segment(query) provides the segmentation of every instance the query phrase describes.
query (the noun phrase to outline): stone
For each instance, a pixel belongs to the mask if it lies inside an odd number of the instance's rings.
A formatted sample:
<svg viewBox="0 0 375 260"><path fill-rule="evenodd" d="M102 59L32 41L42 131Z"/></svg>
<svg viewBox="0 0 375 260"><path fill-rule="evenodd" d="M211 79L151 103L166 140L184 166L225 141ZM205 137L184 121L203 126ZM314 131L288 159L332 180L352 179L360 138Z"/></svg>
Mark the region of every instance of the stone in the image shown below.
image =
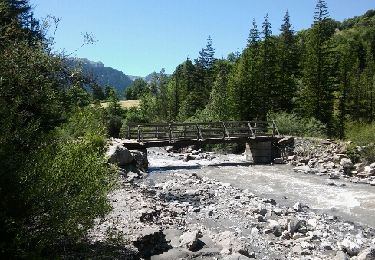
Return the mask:
<svg viewBox="0 0 375 260"><path fill-rule="evenodd" d="M353 168L354 166L354 165L350 159L348 158L342 158L340 161L340 165L345 168Z"/></svg>
<svg viewBox="0 0 375 260"><path fill-rule="evenodd" d="M326 163L325 162L324 167L327 168L332 169L336 167L334 166L336 166L334 162L330 161Z"/></svg>
<svg viewBox="0 0 375 260"><path fill-rule="evenodd" d="M139 150L130 150L131 154L134 159L136 163L137 168L142 170L145 171L148 169L148 163L147 154L147 150L145 149L141 151Z"/></svg>
<svg viewBox="0 0 375 260"><path fill-rule="evenodd" d="M273 211L275 214L275 215L280 216L283 214L283 210L279 208L274 208Z"/></svg>
<svg viewBox="0 0 375 260"><path fill-rule="evenodd" d="M344 174L349 175L351 174L351 170L354 168L354 164L352 162L349 158L343 158L340 160L340 164L343 168L344 172Z"/></svg>
<svg viewBox="0 0 375 260"><path fill-rule="evenodd" d="M353 256L358 254L360 249L360 246L356 243L355 242L350 240L347 238L344 239L344 240L338 243L338 247L343 251L345 251L349 256Z"/></svg>
<svg viewBox="0 0 375 260"><path fill-rule="evenodd" d="M120 143L115 143L109 147L106 153L106 157L107 157L109 162L117 165L121 167L122 166L128 165L132 163L134 159L130 151Z"/></svg>
<svg viewBox="0 0 375 260"><path fill-rule="evenodd" d="M301 211L302 211L302 204L299 202L298 202L293 205L293 209L298 212Z"/></svg>
<svg viewBox="0 0 375 260"><path fill-rule="evenodd" d="M341 251L337 251L334 258L332 259L335 260L349 260L349 258L345 252Z"/></svg>
<svg viewBox="0 0 375 260"><path fill-rule="evenodd" d="M368 166L372 169L375 169L375 162L371 164Z"/></svg>
<svg viewBox="0 0 375 260"><path fill-rule="evenodd" d="M317 219L313 218L312 219L308 219L307 224L308 228L311 230L315 230L316 228L318 223Z"/></svg>
<svg viewBox="0 0 375 260"><path fill-rule="evenodd" d="M194 252L199 250L200 248L200 242L199 237L201 236L200 231L196 230L192 231L190 231L183 233L180 237L180 246L188 249L189 250Z"/></svg>
<svg viewBox="0 0 375 260"><path fill-rule="evenodd" d="M360 252L357 257L357 260L374 260L375 258L375 246L374 246L367 248Z"/></svg>
<svg viewBox="0 0 375 260"><path fill-rule="evenodd" d="M158 213L156 210L148 208L144 208L139 211L139 218L141 222L145 222L152 221L154 217L155 217L159 214Z"/></svg>
<svg viewBox="0 0 375 260"><path fill-rule="evenodd" d="M365 166L364 168L364 172L362 172L368 176L371 176L375 174L375 168L373 168L370 166Z"/></svg>
<svg viewBox="0 0 375 260"><path fill-rule="evenodd" d="M144 258L148 258L153 255L160 254L167 251L172 248L168 243L166 239L165 240L165 235L160 229L154 228L150 228L143 230L133 243L134 246L138 249L140 256Z"/></svg>
<svg viewBox="0 0 375 260"><path fill-rule="evenodd" d="M303 173L307 173L311 172L311 168L309 166L305 165L303 166L298 166L293 168L294 171L297 172Z"/></svg>
<svg viewBox="0 0 375 260"><path fill-rule="evenodd" d="M275 158L273 161L274 164L284 164L285 163L283 159L281 158Z"/></svg>
<svg viewBox="0 0 375 260"><path fill-rule="evenodd" d="M290 155L292 156L288 156L287 160L290 161L292 161L297 160L297 156L295 155Z"/></svg>
<svg viewBox="0 0 375 260"><path fill-rule="evenodd" d="M168 251L163 253L163 254L151 256L150 260L162 260L179 259L189 259L190 254L189 251L184 250L180 248L173 248Z"/></svg>
<svg viewBox="0 0 375 260"><path fill-rule="evenodd" d="M183 159L183 161L187 162L193 160L197 159L196 158L196 157L190 154L186 154Z"/></svg>
<svg viewBox="0 0 375 260"><path fill-rule="evenodd" d="M171 246L175 247L179 247L180 245L180 241L179 241L181 234L182 236L182 231L177 229L167 229L163 230L164 235L165 233L166 240L170 241Z"/></svg>
<svg viewBox="0 0 375 260"><path fill-rule="evenodd" d="M216 243L222 247L222 249L221 253L224 254L229 254L233 252L235 247L237 247L237 249L241 247L235 243L237 239L234 233L230 231L225 231L217 235Z"/></svg>
<svg viewBox="0 0 375 260"><path fill-rule="evenodd" d="M320 246L322 249L327 250L332 250L333 248L331 243L326 241L323 241Z"/></svg>
<svg viewBox="0 0 375 260"><path fill-rule="evenodd" d="M226 260L244 260L248 259L255 258L255 253L254 256L254 257L249 258L249 257L243 255L238 253L236 253L234 254L225 256L221 259Z"/></svg>
<svg viewBox="0 0 375 260"><path fill-rule="evenodd" d="M329 179L339 179L340 178L340 174L337 172L332 172L330 173L329 174Z"/></svg>
<svg viewBox="0 0 375 260"><path fill-rule="evenodd" d="M271 233L273 233L276 237L280 237L282 234L282 230L280 224L279 225L278 221L274 220L268 220L268 227L271 231Z"/></svg>
<svg viewBox="0 0 375 260"><path fill-rule="evenodd" d="M292 234L296 232L299 232L301 228L302 229L305 226L304 221L296 219L291 219L288 224L288 232Z"/></svg>

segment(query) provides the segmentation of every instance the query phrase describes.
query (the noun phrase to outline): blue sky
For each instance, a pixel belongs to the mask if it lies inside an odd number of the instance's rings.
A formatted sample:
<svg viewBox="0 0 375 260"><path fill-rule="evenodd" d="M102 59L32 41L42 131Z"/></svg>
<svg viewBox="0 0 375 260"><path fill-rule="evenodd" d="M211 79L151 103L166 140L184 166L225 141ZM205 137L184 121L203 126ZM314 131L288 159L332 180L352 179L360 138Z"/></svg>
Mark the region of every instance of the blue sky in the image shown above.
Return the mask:
<svg viewBox="0 0 375 260"><path fill-rule="evenodd" d="M52 15L61 19L55 38L55 49L59 51L65 50L66 54L78 49L72 56L87 58L94 61L102 61L105 65L118 69L129 75L144 76L165 67L167 73L172 73L177 65L189 57L193 59L197 57L199 50L205 46L207 37L211 35L217 58L226 57L228 53L242 50L246 43L252 19L256 18L259 29L267 12L272 25L273 34L278 34L285 11L289 10L291 21L295 30L308 28L312 22L316 0L164 0L109 0L105 1L93 0L30 0L37 18L41 18ZM375 9L375 0L327 0L330 16L338 21L362 14L369 9ZM98 42L79 48L83 42L83 36L85 32L91 33Z"/></svg>

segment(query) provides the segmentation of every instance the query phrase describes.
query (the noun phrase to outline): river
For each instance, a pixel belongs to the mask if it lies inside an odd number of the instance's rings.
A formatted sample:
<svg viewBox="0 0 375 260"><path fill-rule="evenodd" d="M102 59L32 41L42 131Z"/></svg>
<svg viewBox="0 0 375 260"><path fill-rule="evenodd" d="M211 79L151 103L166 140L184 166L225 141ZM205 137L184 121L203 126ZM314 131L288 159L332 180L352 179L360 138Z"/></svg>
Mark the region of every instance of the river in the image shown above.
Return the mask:
<svg viewBox="0 0 375 260"><path fill-rule="evenodd" d="M308 175L294 172L291 166L285 165L252 165L246 162L243 155L211 155L216 158L210 159L205 159L193 160L186 162L180 159L183 157L176 154L172 155L167 153L163 150L154 148L149 150L148 157L149 161L150 181L159 174L174 171L190 173L194 172L203 177L211 178L223 182L230 183L232 186L243 189L248 189L255 194L262 197L275 199L280 205L292 206L297 202L307 205L310 209L318 212L340 217L344 220L375 227L375 187L363 184L355 184L341 180L331 180L326 176Z"/></svg>

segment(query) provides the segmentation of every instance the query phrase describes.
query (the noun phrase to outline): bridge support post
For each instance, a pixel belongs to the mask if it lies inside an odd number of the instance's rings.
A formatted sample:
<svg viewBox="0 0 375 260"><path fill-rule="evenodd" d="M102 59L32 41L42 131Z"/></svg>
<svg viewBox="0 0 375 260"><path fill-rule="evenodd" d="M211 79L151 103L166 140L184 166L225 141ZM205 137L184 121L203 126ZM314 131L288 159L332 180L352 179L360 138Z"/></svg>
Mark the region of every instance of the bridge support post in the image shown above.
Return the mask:
<svg viewBox="0 0 375 260"><path fill-rule="evenodd" d="M245 151L246 159L256 164L265 164L272 163L274 158L274 153L272 143L272 141L252 141L254 142L250 142L246 143L246 149Z"/></svg>

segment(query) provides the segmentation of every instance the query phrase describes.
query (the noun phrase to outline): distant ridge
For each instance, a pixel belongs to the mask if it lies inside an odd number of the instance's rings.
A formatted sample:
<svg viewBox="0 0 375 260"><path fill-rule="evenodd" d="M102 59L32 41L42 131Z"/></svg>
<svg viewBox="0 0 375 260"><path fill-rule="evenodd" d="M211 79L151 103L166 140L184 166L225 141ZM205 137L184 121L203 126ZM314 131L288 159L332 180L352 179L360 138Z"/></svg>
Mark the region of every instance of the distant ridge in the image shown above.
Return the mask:
<svg viewBox="0 0 375 260"><path fill-rule="evenodd" d="M96 80L98 84L102 87L109 86L114 87L119 95L122 96L126 88L131 85L136 76L132 76L130 77L125 74L121 71L115 69L111 67L107 67L100 61L97 62L91 61L85 58L72 58L68 60L70 61L72 67L81 67L83 72L85 76L91 77L92 79Z"/></svg>

